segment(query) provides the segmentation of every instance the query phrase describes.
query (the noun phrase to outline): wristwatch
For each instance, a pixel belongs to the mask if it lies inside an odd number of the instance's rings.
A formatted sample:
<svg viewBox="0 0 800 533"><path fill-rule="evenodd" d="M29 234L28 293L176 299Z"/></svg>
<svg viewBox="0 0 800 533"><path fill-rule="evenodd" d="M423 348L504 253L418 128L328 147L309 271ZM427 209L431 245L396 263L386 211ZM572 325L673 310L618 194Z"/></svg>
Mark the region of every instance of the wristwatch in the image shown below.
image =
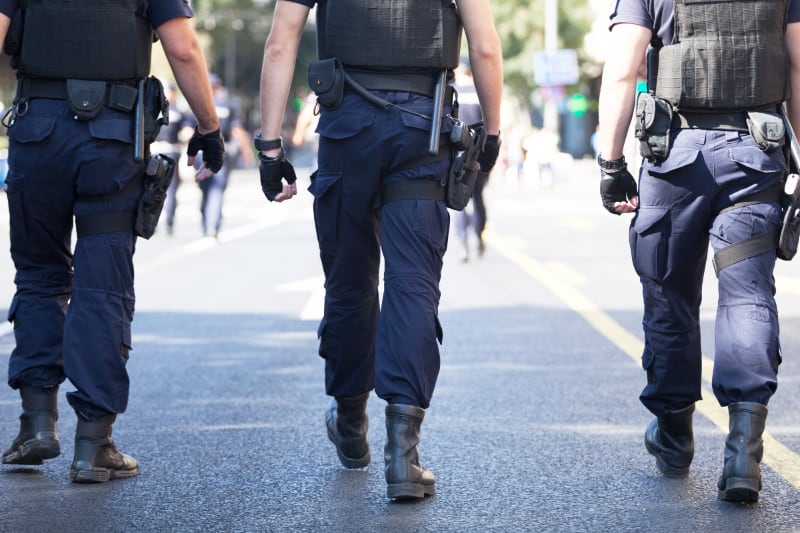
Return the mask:
<svg viewBox="0 0 800 533"><path fill-rule="evenodd" d="M617 171L626 168L626 161L624 156L621 156L620 158L612 160L606 160L602 158L602 155L598 154L597 161L601 169L605 171Z"/></svg>
<svg viewBox="0 0 800 533"><path fill-rule="evenodd" d="M256 150L260 152L280 148L282 148L282 138L278 137L277 139L265 140L261 138L261 132L257 132L254 141L254 145Z"/></svg>

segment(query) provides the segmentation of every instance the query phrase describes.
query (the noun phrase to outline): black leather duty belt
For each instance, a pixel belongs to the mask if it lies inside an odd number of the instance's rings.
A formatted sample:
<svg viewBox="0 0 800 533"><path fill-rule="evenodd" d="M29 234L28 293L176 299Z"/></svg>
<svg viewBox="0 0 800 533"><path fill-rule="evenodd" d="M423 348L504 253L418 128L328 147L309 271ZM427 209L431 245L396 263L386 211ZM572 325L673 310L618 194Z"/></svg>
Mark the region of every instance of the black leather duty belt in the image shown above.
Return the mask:
<svg viewBox="0 0 800 533"><path fill-rule="evenodd" d="M66 80L50 80L44 79L22 78L18 82L16 99L42 98L67 100L67 87ZM128 112L133 111L136 105L138 91L135 85L123 83L108 83L105 98L105 106L116 110Z"/></svg>
<svg viewBox="0 0 800 533"><path fill-rule="evenodd" d="M346 69L349 76L356 82L364 88L370 90L375 90L409 92L434 97L437 77L434 73L429 74L409 73L389 73L358 71ZM446 96L451 93L452 89L448 86Z"/></svg>
<svg viewBox="0 0 800 533"><path fill-rule="evenodd" d="M673 116L673 127L681 129L697 129L738 131L747 132L748 128L746 118L746 114L742 112L718 113L693 113L676 111Z"/></svg>

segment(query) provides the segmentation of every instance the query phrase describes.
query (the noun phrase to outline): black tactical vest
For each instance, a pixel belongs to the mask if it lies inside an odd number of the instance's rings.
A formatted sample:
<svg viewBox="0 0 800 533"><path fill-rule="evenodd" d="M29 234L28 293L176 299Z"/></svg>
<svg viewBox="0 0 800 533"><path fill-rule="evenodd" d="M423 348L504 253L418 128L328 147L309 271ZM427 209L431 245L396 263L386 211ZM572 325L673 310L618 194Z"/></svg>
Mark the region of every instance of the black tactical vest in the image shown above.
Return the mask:
<svg viewBox="0 0 800 533"><path fill-rule="evenodd" d="M327 0L317 6L317 46L319 59L337 57L344 65L369 69L452 69L458 66L460 52L461 26L455 5L449 0Z"/></svg>
<svg viewBox="0 0 800 533"><path fill-rule="evenodd" d="M789 62L784 36L788 16L787 0L674 0L674 15L675 37L672 44L662 47L659 53L656 96L665 99L680 109L711 109L723 111L742 110L777 104L787 99L790 94L790 83L788 77Z"/></svg>
<svg viewBox="0 0 800 533"><path fill-rule="evenodd" d="M14 54L14 66L21 77L118 81L144 78L150 73L151 51L154 33L146 19L136 14L140 3L136 0L22 0L9 34L9 39L16 40Z"/></svg>

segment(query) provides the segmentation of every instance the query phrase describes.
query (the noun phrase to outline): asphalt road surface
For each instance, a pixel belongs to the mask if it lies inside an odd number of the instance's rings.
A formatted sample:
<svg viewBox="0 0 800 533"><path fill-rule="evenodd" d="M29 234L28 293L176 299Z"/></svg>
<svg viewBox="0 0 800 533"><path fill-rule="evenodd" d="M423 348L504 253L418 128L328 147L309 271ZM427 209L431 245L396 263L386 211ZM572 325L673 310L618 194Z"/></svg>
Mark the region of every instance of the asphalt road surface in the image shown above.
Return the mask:
<svg viewBox="0 0 800 533"><path fill-rule="evenodd" d="M255 169L235 171L226 198L223 228L218 240L200 238L198 186L187 180L180 187L178 221L172 237L163 231L137 244L137 304L130 369L132 384L129 408L113 428L116 444L140 462L141 474L136 478L89 486L69 483L75 419L63 395L72 387L66 382L60 392L62 455L40 467L0 467L0 531L205 531L476 531L800 531L800 273L797 262L780 262L777 273L783 353L779 388L769 407L761 500L752 506L717 501L716 480L721 472L727 414L715 403L708 379L695 417L696 453L689 478L675 480L661 476L643 446L643 432L651 417L637 399L646 380L639 361L642 347L640 286L631 266L627 245L628 217L609 216L600 206L596 171L591 161L574 161L558 160L551 175L528 174L523 180L495 173L485 193L490 215L485 255L461 262L453 235L443 274L440 318L445 332L439 383L422 427L421 460L437 477L437 495L416 503L393 503L386 498L382 456L385 434L382 401L373 394L368 405L372 462L366 469L349 471L341 467L324 428L323 362L317 354L316 332L322 309L323 288L309 194L304 191L290 203L270 204L262 197ZM0 312L4 317L13 292L13 269L8 252L8 226L4 198L0 203ZM0 386L0 446L7 447L18 430L19 401L16 391ZM713 364L714 274L708 269L702 315L707 377ZM10 325L0 322L0 365L4 370L14 342ZM301 181L307 181L308 169L300 169Z"/></svg>

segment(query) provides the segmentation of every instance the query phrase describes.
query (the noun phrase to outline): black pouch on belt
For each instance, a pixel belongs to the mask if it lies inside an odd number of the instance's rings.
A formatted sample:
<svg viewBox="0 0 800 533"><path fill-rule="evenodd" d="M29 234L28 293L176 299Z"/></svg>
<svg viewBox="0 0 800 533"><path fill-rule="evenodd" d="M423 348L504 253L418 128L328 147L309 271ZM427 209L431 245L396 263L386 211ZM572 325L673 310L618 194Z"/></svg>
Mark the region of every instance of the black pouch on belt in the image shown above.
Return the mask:
<svg viewBox="0 0 800 533"><path fill-rule="evenodd" d="M761 111L748 111L746 120L749 132L753 139L762 151L769 152L779 148L783 146L786 132L782 117L777 112Z"/></svg>
<svg viewBox="0 0 800 533"><path fill-rule="evenodd" d="M318 101L320 105L329 110L335 109L342 103L345 79L343 66L339 60L335 58L328 58L310 62L308 69L308 82L309 86L317 96Z"/></svg>
<svg viewBox="0 0 800 533"><path fill-rule="evenodd" d="M667 101L646 92L642 92L637 95L636 110L635 136L640 142L640 149L641 155L651 162L663 161L667 158L670 148L670 134L673 115L671 105Z"/></svg>
<svg viewBox="0 0 800 533"><path fill-rule="evenodd" d="M98 115L105 103L106 91L106 81L90 80L67 79L66 82L68 104L76 119L82 121L87 121L92 119Z"/></svg>

